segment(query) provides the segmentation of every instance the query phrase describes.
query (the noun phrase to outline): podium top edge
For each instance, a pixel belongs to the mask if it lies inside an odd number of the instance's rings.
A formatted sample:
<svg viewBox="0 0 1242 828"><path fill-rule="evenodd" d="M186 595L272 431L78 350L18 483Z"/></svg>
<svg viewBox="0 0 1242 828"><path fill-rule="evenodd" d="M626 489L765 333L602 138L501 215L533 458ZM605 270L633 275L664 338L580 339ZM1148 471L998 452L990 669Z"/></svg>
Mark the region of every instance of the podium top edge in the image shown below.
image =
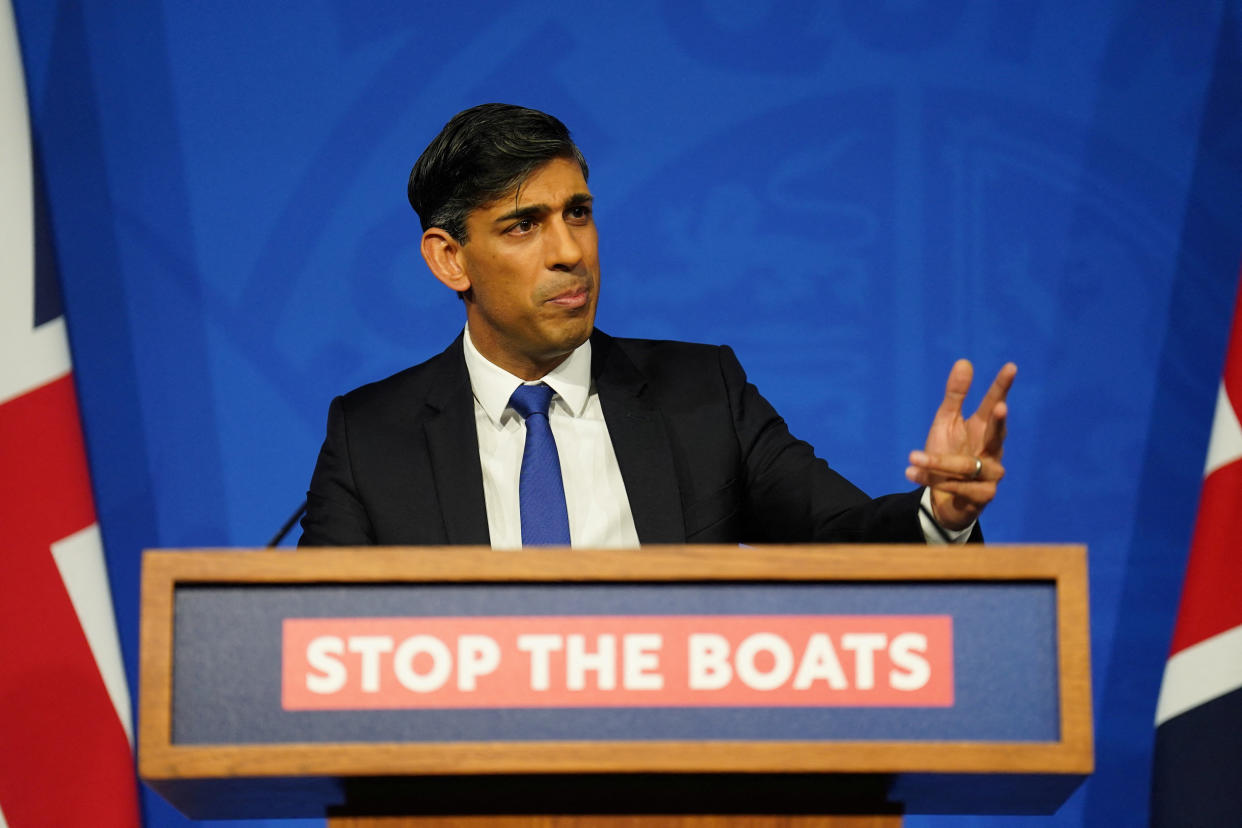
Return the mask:
<svg viewBox="0 0 1242 828"><path fill-rule="evenodd" d="M295 549L244 549L222 548L146 550L143 567L150 576L161 572L177 582L230 580L272 582L502 581L823 580L1055 580L1084 571L1087 548L1082 544L933 546L931 545L650 545L634 549L574 549L549 547L508 550L461 546L417 547L347 547Z"/></svg>

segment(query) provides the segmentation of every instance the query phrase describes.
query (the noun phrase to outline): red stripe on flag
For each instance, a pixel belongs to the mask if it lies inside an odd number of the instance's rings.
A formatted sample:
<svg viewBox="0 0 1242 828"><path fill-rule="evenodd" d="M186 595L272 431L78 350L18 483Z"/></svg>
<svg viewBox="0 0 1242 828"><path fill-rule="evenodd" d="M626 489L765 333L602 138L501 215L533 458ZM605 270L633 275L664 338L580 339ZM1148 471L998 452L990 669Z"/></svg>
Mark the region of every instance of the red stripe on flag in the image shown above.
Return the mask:
<svg viewBox="0 0 1242 828"><path fill-rule="evenodd" d="M1175 653L1234 627L1242 625L1242 461L1236 461L1216 470L1204 480L1198 514L1171 651Z"/></svg>
<svg viewBox="0 0 1242 828"><path fill-rule="evenodd" d="M0 406L0 509L4 509L5 526L32 532L43 538L58 540L91 524L95 519L72 375L66 375Z"/></svg>
<svg viewBox="0 0 1242 828"><path fill-rule="evenodd" d="M1234 460L1212 471L1203 481L1199 506L1170 654L1175 654L1206 639L1242 624L1242 548L1242 460ZM1242 306L1242 282L1240 280L1222 378L1227 401L1237 415L1237 401L1242 401ZM1217 439L1218 424L1214 423L1213 440Z"/></svg>
<svg viewBox="0 0 1242 828"><path fill-rule="evenodd" d="M131 827L138 824L137 793L131 750L51 554L51 544L92 524L95 520L72 376L68 375L0 406L0 519L5 547L0 557L0 650L4 655L0 681L0 805L11 828L45 825Z"/></svg>

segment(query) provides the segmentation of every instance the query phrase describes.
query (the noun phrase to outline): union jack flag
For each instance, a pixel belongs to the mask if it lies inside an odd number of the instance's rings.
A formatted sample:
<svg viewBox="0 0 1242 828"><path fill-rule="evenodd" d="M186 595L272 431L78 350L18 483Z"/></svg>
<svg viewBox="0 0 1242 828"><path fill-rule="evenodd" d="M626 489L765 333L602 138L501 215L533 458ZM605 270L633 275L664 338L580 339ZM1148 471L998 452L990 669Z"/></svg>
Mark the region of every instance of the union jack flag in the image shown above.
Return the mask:
<svg viewBox="0 0 1242 828"><path fill-rule="evenodd" d="M1152 828L1167 826L1242 826L1242 430L1238 412L1242 410L1242 297L1240 293L1218 396L1199 506L1177 621L1157 706L1155 755L1152 792Z"/></svg>
<svg viewBox="0 0 1242 828"><path fill-rule="evenodd" d="M23 78L11 5L0 0L0 828L51 826L138 826L139 816L131 743L130 705L93 501L55 269L46 240L46 221L38 210Z"/></svg>

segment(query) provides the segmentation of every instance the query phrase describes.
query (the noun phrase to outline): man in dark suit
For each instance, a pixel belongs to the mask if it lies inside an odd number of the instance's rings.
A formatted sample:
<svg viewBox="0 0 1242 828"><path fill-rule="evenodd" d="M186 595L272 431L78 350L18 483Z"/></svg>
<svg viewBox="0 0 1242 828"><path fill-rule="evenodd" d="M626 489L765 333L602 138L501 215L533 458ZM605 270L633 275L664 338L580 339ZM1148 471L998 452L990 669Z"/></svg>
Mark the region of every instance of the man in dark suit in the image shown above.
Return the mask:
<svg viewBox="0 0 1242 828"><path fill-rule="evenodd" d="M965 359L954 365L923 451L911 452L907 478L925 488L871 500L790 435L783 421L750 383L728 347L614 338L593 329L600 277L587 164L561 121L539 111L492 103L458 113L425 150L410 175L409 196L424 229L420 251L435 277L462 297L467 328L446 351L419 365L335 399L330 407L327 436L310 486L302 545L526 544L565 541L581 547L627 547L643 543L876 542L963 541L978 538L976 518L994 495L1000 478L1007 394L1017 369L1011 364L1002 368L975 414L966 420L960 408L973 374ZM553 489L540 489L522 468L551 443ZM520 401L524 385L542 389L547 409L531 415ZM536 511L550 511L560 535L529 526Z"/></svg>

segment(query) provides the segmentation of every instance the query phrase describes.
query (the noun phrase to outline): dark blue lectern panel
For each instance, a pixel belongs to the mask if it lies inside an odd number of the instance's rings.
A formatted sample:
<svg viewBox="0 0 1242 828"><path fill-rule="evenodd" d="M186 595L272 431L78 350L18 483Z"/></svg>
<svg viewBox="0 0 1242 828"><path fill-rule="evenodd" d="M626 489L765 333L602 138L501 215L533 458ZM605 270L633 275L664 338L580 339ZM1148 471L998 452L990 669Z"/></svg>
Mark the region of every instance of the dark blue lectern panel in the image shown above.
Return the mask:
<svg viewBox="0 0 1242 828"><path fill-rule="evenodd" d="M947 584L620 585L616 584L500 585L181 586L176 590L173 692L173 740L174 744L271 743L313 741L638 740L885 740L1056 741L1059 737L1055 591L1051 583L1019 582L1004 584ZM954 701L949 707L736 707L383 710L286 711L281 702L282 622L287 618L599 615L827 615L934 615L952 617Z"/></svg>

